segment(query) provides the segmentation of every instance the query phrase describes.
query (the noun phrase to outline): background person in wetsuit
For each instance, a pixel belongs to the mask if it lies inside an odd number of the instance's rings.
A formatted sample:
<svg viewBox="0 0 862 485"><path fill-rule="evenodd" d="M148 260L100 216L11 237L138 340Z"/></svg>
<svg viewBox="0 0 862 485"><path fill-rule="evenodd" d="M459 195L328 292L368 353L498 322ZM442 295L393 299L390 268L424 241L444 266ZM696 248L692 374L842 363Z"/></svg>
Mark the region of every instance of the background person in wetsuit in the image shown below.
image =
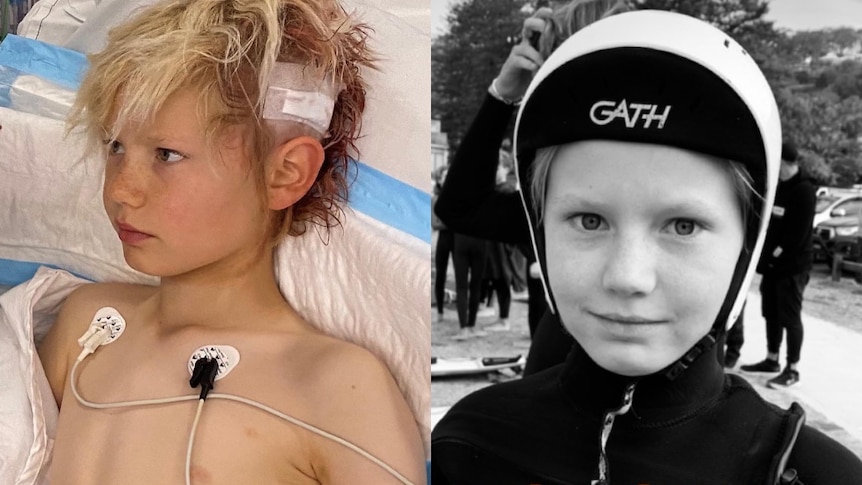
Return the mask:
<svg viewBox="0 0 862 485"><path fill-rule="evenodd" d="M436 322L440 323L444 321L445 289L449 260L454 248L454 233L446 227L446 226L432 210L432 230L437 232L437 237L435 245L435 276L434 293L437 312ZM442 183L445 178L445 172L439 172L434 187L434 194L432 198L432 209L436 204Z"/></svg>

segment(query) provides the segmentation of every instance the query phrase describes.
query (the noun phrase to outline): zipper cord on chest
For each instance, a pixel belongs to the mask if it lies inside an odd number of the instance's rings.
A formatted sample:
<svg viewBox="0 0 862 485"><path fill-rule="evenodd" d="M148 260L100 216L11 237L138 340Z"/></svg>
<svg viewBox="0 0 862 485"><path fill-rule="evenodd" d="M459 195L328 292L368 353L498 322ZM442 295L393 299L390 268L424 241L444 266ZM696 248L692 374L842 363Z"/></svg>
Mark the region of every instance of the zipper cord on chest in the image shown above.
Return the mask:
<svg viewBox="0 0 862 485"><path fill-rule="evenodd" d="M608 459L606 449L607 443L615 421L616 417L626 414L631 409L636 382L627 385L624 394L621 406L617 409L606 412L603 419L600 437L600 451L598 471L598 478L591 481L591 485L609 485L610 481L610 473Z"/></svg>

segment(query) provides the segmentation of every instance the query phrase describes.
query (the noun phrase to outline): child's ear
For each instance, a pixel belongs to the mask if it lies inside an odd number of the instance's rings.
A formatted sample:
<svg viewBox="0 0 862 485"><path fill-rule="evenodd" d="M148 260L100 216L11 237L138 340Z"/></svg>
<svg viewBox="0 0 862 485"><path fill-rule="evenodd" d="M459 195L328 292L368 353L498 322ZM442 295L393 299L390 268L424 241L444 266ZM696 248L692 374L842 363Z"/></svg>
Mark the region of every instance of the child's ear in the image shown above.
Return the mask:
<svg viewBox="0 0 862 485"><path fill-rule="evenodd" d="M305 195L316 180L324 159L324 150L320 142L310 136L300 136L275 147L271 153L268 161L266 179L269 210L281 210L293 205Z"/></svg>

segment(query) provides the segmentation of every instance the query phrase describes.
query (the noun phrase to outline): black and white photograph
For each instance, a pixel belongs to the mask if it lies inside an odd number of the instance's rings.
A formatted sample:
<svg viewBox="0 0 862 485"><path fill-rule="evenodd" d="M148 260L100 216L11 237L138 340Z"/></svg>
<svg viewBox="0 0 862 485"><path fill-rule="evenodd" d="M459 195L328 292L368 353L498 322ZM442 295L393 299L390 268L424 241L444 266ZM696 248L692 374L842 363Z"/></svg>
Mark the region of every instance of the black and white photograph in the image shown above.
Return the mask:
<svg viewBox="0 0 862 485"><path fill-rule="evenodd" d="M853 0L813 2L786 0L722 1L614 0L535 1L505 0L432 0L432 177L434 181L432 295L432 483L437 484L825 484L862 482L862 263L862 4Z"/></svg>

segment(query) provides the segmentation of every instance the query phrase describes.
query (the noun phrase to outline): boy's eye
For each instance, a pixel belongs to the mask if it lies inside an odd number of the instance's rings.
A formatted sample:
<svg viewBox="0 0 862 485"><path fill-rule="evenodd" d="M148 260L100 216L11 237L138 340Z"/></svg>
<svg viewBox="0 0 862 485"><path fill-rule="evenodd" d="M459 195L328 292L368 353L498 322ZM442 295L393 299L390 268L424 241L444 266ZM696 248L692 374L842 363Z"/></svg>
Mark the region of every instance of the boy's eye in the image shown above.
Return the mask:
<svg viewBox="0 0 862 485"><path fill-rule="evenodd" d="M672 232L677 235L682 236L688 236L692 235L697 231L699 227L698 223L690 219L679 218L673 220L669 225Z"/></svg>
<svg viewBox="0 0 862 485"><path fill-rule="evenodd" d="M109 155L115 155L124 153L124 148L121 143L116 140L111 140L106 142L108 146L108 151Z"/></svg>
<svg viewBox="0 0 862 485"><path fill-rule="evenodd" d="M180 153L176 151L164 148L156 148L157 158L163 162L170 163L175 163L180 161L186 157Z"/></svg>
<svg viewBox="0 0 862 485"><path fill-rule="evenodd" d="M588 231L593 231L597 230L601 228L604 222L601 216L593 213L587 213L583 214L579 214L573 217L574 223L581 228Z"/></svg>

